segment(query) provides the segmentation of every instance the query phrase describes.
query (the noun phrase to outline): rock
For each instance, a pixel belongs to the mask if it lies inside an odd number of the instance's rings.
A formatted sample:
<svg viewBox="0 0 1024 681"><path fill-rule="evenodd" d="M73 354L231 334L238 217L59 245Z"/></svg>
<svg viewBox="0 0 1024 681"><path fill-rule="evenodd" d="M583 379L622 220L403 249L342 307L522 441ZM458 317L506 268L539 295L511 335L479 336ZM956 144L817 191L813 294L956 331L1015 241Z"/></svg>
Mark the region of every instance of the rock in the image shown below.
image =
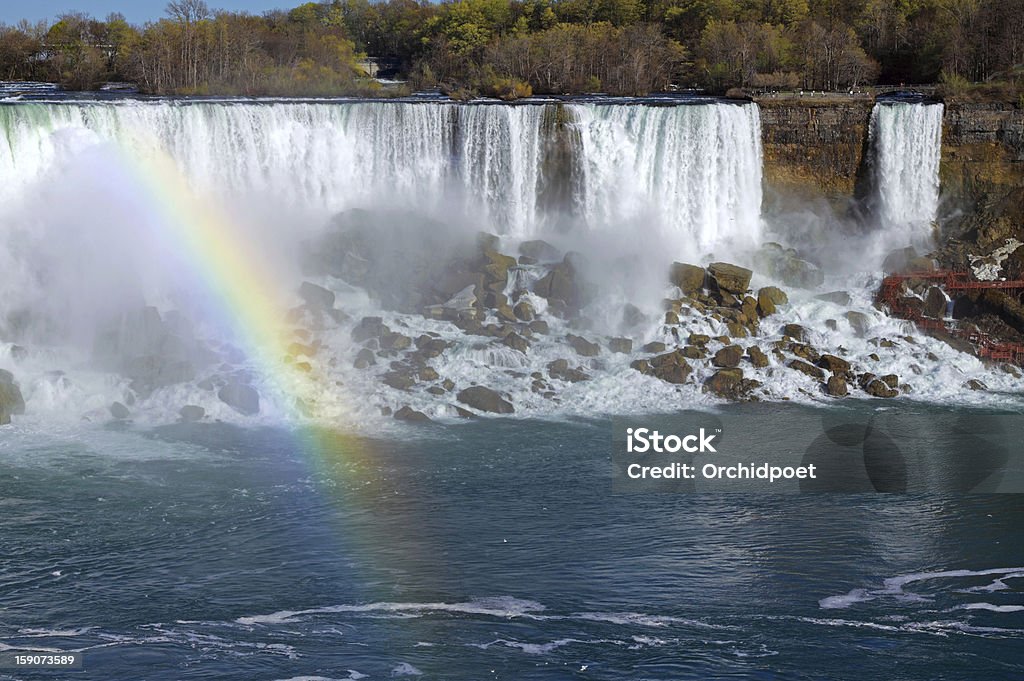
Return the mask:
<svg viewBox="0 0 1024 681"><path fill-rule="evenodd" d="M395 389L402 390L408 390L416 384L417 380L415 376L407 370L401 369L394 369L387 372L381 377L384 384Z"/></svg>
<svg viewBox="0 0 1024 681"><path fill-rule="evenodd" d="M838 324L837 320L833 319L826 319L825 324L826 328L832 331L838 330Z"/></svg>
<svg viewBox="0 0 1024 681"><path fill-rule="evenodd" d="M550 330L547 322L542 320L536 320L529 323L528 328L534 333L545 335L549 334Z"/></svg>
<svg viewBox="0 0 1024 681"><path fill-rule="evenodd" d="M817 295L816 298L823 301L834 303L841 306L849 306L852 302L851 296L845 291L834 291Z"/></svg>
<svg viewBox="0 0 1024 681"><path fill-rule="evenodd" d="M977 379L970 379L963 385L971 390L978 391L986 390L988 389L987 385L983 382Z"/></svg>
<svg viewBox="0 0 1024 681"><path fill-rule="evenodd" d="M10 417L13 415L20 415L25 413L25 402L19 387L11 373L5 370L0 370L0 425L5 425L11 422Z"/></svg>
<svg viewBox="0 0 1024 681"><path fill-rule="evenodd" d="M703 334L690 333L687 339L687 343L700 347L707 345L711 340L711 336Z"/></svg>
<svg viewBox="0 0 1024 681"><path fill-rule="evenodd" d="M530 350L530 342L525 338L514 332L505 336L501 342L504 345L525 354Z"/></svg>
<svg viewBox="0 0 1024 681"><path fill-rule="evenodd" d="M818 366L829 371L833 374L843 374L849 371L851 367L849 362L837 356L829 354L822 354L817 363Z"/></svg>
<svg viewBox="0 0 1024 681"><path fill-rule="evenodd" d="M672 310L665 311L664 324L672 326L680 324L680 320L679 316L676 312Z"/></svg>
<svg viewBox="0 0 1024 681"><path fill-rule="evenodd" d="M790 342L785 347L793 354L813 364L817 364L820 358L820 354L815 349L809 345L795 342Z"/></svg>
<svg viewBox="0 0 1024 681"><path fill-rule="evenodd" d="M688 345L682 348L683 355L688 359L701 359L705 357L707 353L703 348L692 345Z"/></svg>
<svg viewBox="0 0 1024 681"><path fill-rule="evenodd" d="M733 368L738 366L743 356L743 348L737 345L730 345L717 351L712 360L712 364L717 367L728 368Z"/></svg>
<svg viewBox="0 0 1024 681"><path fill-rule="evenodd" d="M397 420L419 423L431 422L431 419L424 413L414 410L407 405L405 405L394 412L393 417Z"/></svg>
<svg viewBox="0 0 1024 681"><path fill-rule="evenodd" d="M428 382L438 380L440 377L437 371L432 367L429 366L419 367L417 374L419 380Z"/></svg>
<svg viewBox="0 0 1024 681"><path fill-rule="evenodd" d="M527 301L520 301L511 309L514 315L519 321L529 322L533 320L535 316L535 312L533 306Z"/></svg>
<svg viewBox="0 0 1024 681"><path fill-rule="evenodd" d="M569 344L579 355L587 357L597 356L600 352L600 346L580 336L569 334L565 338Z"/></svg>
<svg viewBox="0 0 1024 681"><path fill-rule="evenodd" d="M849 390L845 379L841 376L833 375L826 381L825 390L828 395L835 397L843 397L849 395Z"/></svg>
<svg viewBox="0 0 1024 681"><path fill-rule="evenodd" d="M899 379L897 375L893 374L887 374L889 375L884 375L878 378L890 388L895 389L899 387Z"/></svg>
<svg viewBox="0 0 1024 681"><path fill-rule="evenodd" d="M751 270L724 262L717 262L709 265L708 270L719 289L736 294L743 294L749 289L749 285L752 274Z"/></svg>
<svg viewBox="0 0 1024 681"><path fill-rule="evenodd" d="M537 262L553 262L558 260L562 257L560 251L550 244L542 240L529 240L521 243L519 249L520 254L532 259Z"/></svg>
<svg viewBox="0 0 1024 681"><path fill-rule="evenodd" d="M641 350L646 353L659 353L664 352L667 348L666 344L662 342L657 341L653 341L644 345Z"/></svg>
<svg viewBox="0 0 1024 681"><path fill-rule="evenodd" d="M124 363L122 370L125 376L131 379L131 387L141 394L148 394L159 388L192 380L195 376L195 367L188 361L160 355L135 356Z"/></svg>
<svg viewBox="0 0 1024 681"><path fill-rule="evenodd" d="M407 349L412 346L412 338L396 332L386 332L379 338L380 348L386 350L399 351Z"/></svg>
<svg viewBox="0 0 1024 681"><path fill-rule="evenodd" d="M855 333L859 337L865 336L870 328L870 320L866 314L854 311L848 311L845 316L848 322Z"/></svg>
<svg viewBox="0 0 1024 681"><path fill-rule="evenodd" d="M131 414L128 408L123 404L119 402L115 402L110 405L109 410L112 417L117 420L126 420L130 418Z"/></svg>
<svg viewBox="0 0 1024 681"><path fill-rule="evenodd" d="M205 409L196 405L184 405L179 411L179 416L182 421L186 423L191 423L199 421L205 417Z"/></svg>
<svg viewBox="0 0 1024 681"><path fill-rule="evenodd" d="M631 363L632 368L646 375L650 375L670 383L677 384L685 383L692 371L682 351L677 350L672 352L656 356L648 360L637 360Z"/></svg>
<svg viewBox="0 0 1024 681"><path fill-rule="evenodd" d="M924 300L923 313L925 316L939 319L946 317L946 311L948 298L941 288L936 286L932 286L927 289Z"/></svg>
<svg viewBox="0 0 1024 681"><path fill-rule="evenodd" d="M733 400L744 399L749 391L760 384L756 381L744 379L742 370L738 368L722 368L705 381L703 388L704 392L710 392L720 397Z"/></svg>
<svg viewBox="0 0 1024 681"><path fill-rule="evenodd" d="M353 342L361 343L372 338L378 338L390 330L384 325L381 317L363 317L352 330L351 335Z"/></svg>
<svg viewBox="0 0 1024 681"><path fill-rule="evenodd" d="M882 398L891 398L896 397L899 393L884 382L876 379L868 382L864 388L865 392L872 396Z"/></svg>
<svg viewBox="0 0 1024 681"><path fill-rule="evenodd" d="M890 252L883 261L882 266L883 272L887 274L897 273L905 271L907 263L912 259L917 257L917 251L911 246L897 249Z"/></svg>
<svg viewBox="0 0 1024 681"><path fill-rule="evenodd" d="M309 282L304 281L300 286L299 291L299 295L311 310L325 311L333 309L336 297L335 293L325 288Z"/></svg>
<svg viewBox="0 0 1024 681"><path fill-rule="evenodd" d="M353 364L356 369L365 369L376 364L376 359L373 351L367 348L361 348L357 354Z"/></svg>
<svg viewBox="0 0 1024 681"><path fill-rule="evenodd" d="M473 386L460 391L456 396L457 400L477 410L493 413L505 414L514 413L514 406L493 389L482 386Z"/></svg>
<svg viewBox="0 0 1024 681"><path fill-rule="evenodd" d="M222 387L217 393L220 400L242 415L251 416L260 413L260 400L259 393L251 386L238 382L232 382Z"/></svg>
<svg viewBox="0 0 1024 681"><path fill-rule="evenodd" d="M643 326L647 323L647 317L638 307L631 303L627 303L623 308L622 323L623 328L630 329Z"/></svg>
<svg viewBox="0 0 1024 681"><path fill-rule="evenodd" d="M769 360L767 356L758 346L750 346L747 351L748 356L753 366L757 368L766 368L769 364Z"/></svg>
<svg viewBox="0 0 1024 681"><path fill-rule="evenodd" d="M792 323L783 326L782 332L784 336L788 336L794 340L802 342L805 341L806 332L805 328L798 324Z"/></svg>
<svg viewBox="0 0 1024 681"><path fill-rule="evenodd" d="M798 359L794 359L789 362L787 366L790 368L803 373L814 378L820 379L824 379L824 372L819 368L807 362Z"/></svg>
<svg viewBox="0 0 1024 681"><path fill-rule="evenodd" d="M553 378L575 383L587 380L589 380L589 376L582 370L578 368L574 368L570 366L568 360L562 359L551 361L547 366L549 375Z"/></svg>
<svg viewBox="0 0 1024 681"><path fill-rule="evenodd" d="M1022 375L1018 368L1011 364L1002 364L1001 369L1006 373L1012 376L1013 378L1020 379Z"/></svg>
<svg viewBox="0 0 1024 681"><path fill-rule="evenodd" d="M567 254L561 263L557 264L543 277L534 284L534 293L549 300L560 300L567 305L569 309L579 309L582 305L583 300L581 283L577 280L577 273L572 254Z"/></svg>
<svg viewBox="0 0 1024 681"><path fill-rule="evenodd" d="M9 350L11 358L16 362L20 362L27 358L28 354L28 350L24 347L16 344L12 344Z"/></svg>
<svg viewBox="0 0 1024 681"><path fill-rule="evenodd" d="M310 357L314 357L318 350L312 346L297 342L293 342L288 345L287 352L290 356L297 357L301 356Z"/></svg>
<svg viewBox="0 0 1024 681"><path fill-rule="evenodd" d="M704 286L705 276L705 271L703 267L677 262L673 262L670 268L669 279L672 284L680 288L684 295L692 295L702 290Z"/></svg>
<svg viewBox="0 0 1024 681"><path fill-rule="evenodd" d="M608 341L608 347L610 351L614 353L629 354L632 350L632 340L628 338L621 337L617 338L613 338Z"/></svg>
<svg viewBox="0 0 1024 681"><path fill-rule="evenodd" d="M778 306L788 303L788 297L786 293L777 287L771 286L759 289L757 297L757 312L763 317L774 314Z"/></svg>
<svg viewBox="0 0 1024 681"><path fill-rule="evenodd" d="M791 249L785 249L777 243L766 243L755 255L755 265L759 271L764 272L788 286L803 288L814 288L821 285L824 281L824 274L822 270L812 263L799 258L795 250Z"/></svg>

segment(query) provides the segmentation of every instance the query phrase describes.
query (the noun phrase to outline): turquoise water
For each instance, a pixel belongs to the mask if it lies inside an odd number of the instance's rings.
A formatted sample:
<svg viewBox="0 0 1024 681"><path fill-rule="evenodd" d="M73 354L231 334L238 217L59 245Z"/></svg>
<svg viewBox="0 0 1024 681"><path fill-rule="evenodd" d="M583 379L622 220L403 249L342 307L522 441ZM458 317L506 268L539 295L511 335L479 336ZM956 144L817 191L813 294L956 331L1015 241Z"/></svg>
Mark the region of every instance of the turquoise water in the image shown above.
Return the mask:
<svg viewBox="0 0 1024 681"><path fill-rule="evenodd" d="M482 420L456 426L435 426L345 445L347 453L315 465L286 431L241 429L220 424L141 431L104 430L7 436L0 446L0 650L79 650L85 667L77 672L0 672L0 679L332 679L418 676L425 679L1024 679L1024 496L1013 494L884 495L880 494L611 494L610 421L563 422ZM753 413L765 437L785 447L785 407ZM1019 433L1008 433L1006 445L1019 448ZM935 410L936 422L948 421L949 413Z"/></svg>

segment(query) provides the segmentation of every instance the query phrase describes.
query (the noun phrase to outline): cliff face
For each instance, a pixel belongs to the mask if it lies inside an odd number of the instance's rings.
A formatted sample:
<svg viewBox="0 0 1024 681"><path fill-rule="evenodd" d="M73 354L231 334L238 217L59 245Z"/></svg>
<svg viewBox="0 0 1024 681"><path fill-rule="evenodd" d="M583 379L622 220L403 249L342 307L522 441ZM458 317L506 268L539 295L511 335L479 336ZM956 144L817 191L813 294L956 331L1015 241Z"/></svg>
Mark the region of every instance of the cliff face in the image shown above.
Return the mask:
<svg viewBox="0 0 1024 681"><path fill-rule="evenodd" d="M826 196L835 200L853 197L865 171L864 156L868 149L869 122L874 102L871 98L808 98L759 98L764 152L764 176L767 189L785 193ZM1009 192L1024 187L1024 111L1009 104L958 102L945 105L941 169L942 194L948 208L980 207L1000 200Z"/></svg>
<svg viewBox="0 0 1024 681"><path fill-rule="evenodd" d="M835 100L808 98L757 99L761 110L762 138L764 153L764 176L767 189L782 193L815 194L833 198L849 197L853 195L867 145L869 121L874 100L868 98Z"/></svg>

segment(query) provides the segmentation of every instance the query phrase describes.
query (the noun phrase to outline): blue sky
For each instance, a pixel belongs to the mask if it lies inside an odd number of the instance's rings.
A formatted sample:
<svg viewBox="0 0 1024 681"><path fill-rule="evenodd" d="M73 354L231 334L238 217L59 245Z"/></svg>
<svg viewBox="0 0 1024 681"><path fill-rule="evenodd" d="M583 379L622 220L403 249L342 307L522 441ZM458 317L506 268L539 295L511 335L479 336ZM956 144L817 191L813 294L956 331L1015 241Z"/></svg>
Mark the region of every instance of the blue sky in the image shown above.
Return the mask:
<svg viewBox="0 0 1024 681"><path fill-rule="evenodd" d="M164 16L167 0L0 0L0 22L12 24L23 18L33 21L44 19L52 20L60 14L69 11L79 11L88 13L99 18L105 18L110 12L120 12L132 23L142 24L146 21L160 18ZM259 14L268 9L291 7L305 0L207 0L207 4L213 9L246 10L254 14Z"/></svg>

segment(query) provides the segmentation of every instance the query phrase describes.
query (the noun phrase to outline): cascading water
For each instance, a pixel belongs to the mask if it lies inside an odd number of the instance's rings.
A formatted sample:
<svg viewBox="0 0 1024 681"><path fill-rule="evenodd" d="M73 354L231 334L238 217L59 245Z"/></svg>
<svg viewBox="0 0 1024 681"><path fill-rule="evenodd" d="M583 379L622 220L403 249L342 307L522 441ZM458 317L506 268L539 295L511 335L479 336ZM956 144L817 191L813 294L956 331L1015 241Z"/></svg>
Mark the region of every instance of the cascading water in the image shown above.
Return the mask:
<svg viewBox="0 0 1024 681"><path fill-rule="evenodd" d="M662 233L684 235L704 248L743 237L751 241L758 231L761 191L760 127L757 107L718 104L659 107L631 105L565 105L578 133L571 155L581 177L570 191L552 193L574 197L569 206L548 206L539 201L549 183L564 181L566 175L547 166L545 137L553 133L544 113L555 105L463 105L412 103L137 103L22 104L0 107L0 127L8 143L0 145L0 200L11 201L51 168L85 146L114 142L125 152L143 157L163 148L195 186L215 194L271 199L279 206L332 213L352 207L387 203L451 216L453 207L477 227L517 238L541 236L554 211L584 219L590 229L626 229L653 224Z"/></svg>
<svg viewBox="0 0 1024 681"><path fill-rule="evenodd" d="M879 102L873 109L870 126L876 218L881 228L890 234L892 243L897 245L910 243L927 246L931 240L933 223L937 216L939 189L939 167L941 152L943 105L939 104Z"/></svg>
<svg viewBox="0 0 1024 681"><path fill-rule="evenodd" d="M653 223L664 235L678 236L704 250L723 244L755 245L759 238L762 191L762 155L759 111L757 105L718 104L674 107L571 105L580 129L583 183L576 199L589 225L598 227Z"/></svg>

